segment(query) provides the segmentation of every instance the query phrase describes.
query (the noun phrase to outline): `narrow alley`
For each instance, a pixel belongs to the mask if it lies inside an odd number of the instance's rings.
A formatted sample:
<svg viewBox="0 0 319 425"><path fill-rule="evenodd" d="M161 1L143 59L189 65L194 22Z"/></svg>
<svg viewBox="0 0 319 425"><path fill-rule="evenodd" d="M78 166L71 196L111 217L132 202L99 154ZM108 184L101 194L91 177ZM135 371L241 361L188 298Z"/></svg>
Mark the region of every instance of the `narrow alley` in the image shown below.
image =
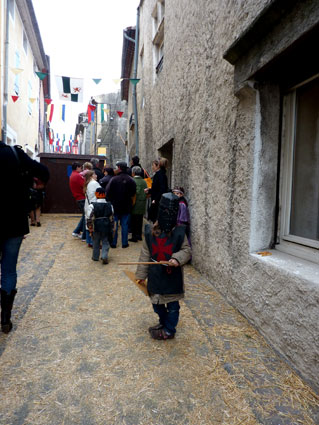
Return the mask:
<svg viewBox="0 0 319 425"><path fill-rule="evenodd" d="M113 424L134 425L251 425L255 424L276 425L319 424L319 398L273 350L248 322L215 291L212 285L190 265L185 267L186 298L181 304L181 315L175 340L153 341L146 329L157 322L149 301L124 274L125 268L135 272L135 266L118 266L119 261L137 261L142 242L131 244L128 249L110 249L108 265L91 261L91 249L70 235L78 219L76 215L42 215L42 228L34 227L23 243L18 264L18 292L13 311L13 331L9 334L0 336L1 369L0 410L0 423L4 425L72 425L109 425Z"/></svg>

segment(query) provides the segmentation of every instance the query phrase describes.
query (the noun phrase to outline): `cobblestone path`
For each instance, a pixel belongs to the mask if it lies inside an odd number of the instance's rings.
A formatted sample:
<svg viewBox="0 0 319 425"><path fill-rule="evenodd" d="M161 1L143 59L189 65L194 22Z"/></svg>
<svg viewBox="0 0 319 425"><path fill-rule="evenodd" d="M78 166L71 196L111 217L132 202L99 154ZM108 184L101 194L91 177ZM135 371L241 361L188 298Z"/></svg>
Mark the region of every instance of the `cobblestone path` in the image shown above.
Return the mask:
<svg viewBox="0 0 319 425"><path fill-rule="evenodd" d="M9 335L0 334L1 372L0 395L0 424L7 425L37 424L50 425L107 425L111 424L136 425L250 425L255 424L276 425L319 424L319 398L274 352L241 315L224 301L209 282L190 265L185 268L186 298L181 307L181 316L176 338L165 342L152 340L146 329L157 321L148 299L128 280L118 262L137 260L142 243L133 244L127 249L117 248L110 251L110 263L106 266L91 260L92 249L70 235L79 217L70 215L42 215L42 228L34 228L23 243L19 261L18 293L13 313L14 329Z"/></svg>

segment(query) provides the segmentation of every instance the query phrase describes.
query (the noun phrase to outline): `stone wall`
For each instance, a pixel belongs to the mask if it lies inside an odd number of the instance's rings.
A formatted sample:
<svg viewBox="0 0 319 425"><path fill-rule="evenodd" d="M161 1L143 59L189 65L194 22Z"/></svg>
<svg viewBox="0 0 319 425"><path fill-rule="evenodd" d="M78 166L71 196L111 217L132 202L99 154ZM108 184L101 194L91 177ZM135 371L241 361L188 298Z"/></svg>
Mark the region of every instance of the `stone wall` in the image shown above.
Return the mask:
<svg viewBox="0 0 319 425"><path fill-rule="evenodd" d="M255 254L256 250L268 249L274 246L278 156L279 108L272 108L270 100L279 99L278 87L271 84L262 85L244 84L234 91L234 67L223 58L223 54L238 36L253 23L257 16L272 1L238 0L221 1L201 0L191 2L184 0L165 0L164 61L162 70L155 78L154 73L151 14L156 0L144 0L141 4L139 53L144 49L143 68L139 64L138 77L143 79L144 108L141 108L141 82L137 87L139 111L140 161L147 169L163 145L173 139L172 184L184 186L189 201L192 224L193 263L234 306L253 323L273 346L313 387L318 389L319 363L318 337L319 333L318 307L319 303L319 268L301 260L293 263L290 256L276 252L270 257L261 257ZM306 268L310 273L299 273Z"/></svg>

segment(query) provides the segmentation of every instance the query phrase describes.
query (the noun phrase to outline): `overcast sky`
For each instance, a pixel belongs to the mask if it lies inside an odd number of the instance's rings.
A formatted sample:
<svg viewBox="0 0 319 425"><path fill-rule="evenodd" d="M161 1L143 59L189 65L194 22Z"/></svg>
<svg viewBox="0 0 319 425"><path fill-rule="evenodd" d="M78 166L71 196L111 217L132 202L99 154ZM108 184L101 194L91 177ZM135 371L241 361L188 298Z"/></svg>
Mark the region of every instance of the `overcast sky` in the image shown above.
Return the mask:
<svg viewBox="0 0 319 425"><path fill-rule="evenodd" d="M113 92L119 90L120 86L114 84L113 79L120 78L121 74L121 61L123 37L123 28L136 25L136 13L140 0L32 0L40 30L45 52L50 57L51 65L51 96L55 105L53 124L54 131L60 134L65 133L68 141L69 136L74 133L78 113L86 111L88 101L91 95ZM73 102L59 102L54 75L60 75L78 78L85 78L84 85L84 103L80 104ZM61 103L66 104L66 123L59 119L59 111ZM91 78L103 78L97 86Z"/></svg>

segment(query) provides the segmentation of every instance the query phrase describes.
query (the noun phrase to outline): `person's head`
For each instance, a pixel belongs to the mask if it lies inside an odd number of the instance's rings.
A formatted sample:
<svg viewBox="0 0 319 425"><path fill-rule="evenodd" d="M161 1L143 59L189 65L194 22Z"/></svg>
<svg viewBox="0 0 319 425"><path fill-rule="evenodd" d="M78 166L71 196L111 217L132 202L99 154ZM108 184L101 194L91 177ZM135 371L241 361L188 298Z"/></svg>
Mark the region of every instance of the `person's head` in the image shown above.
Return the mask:
<svg viewBox="0 0 319 425"><path fill-rule="evenodd" d="M92 181L94 177L93 177L95 174L93 170L88 170L85 175L85 177L84 175L85 180L83 188L84 193L86 193L87 187L90 182L91 181Z"/></svg>
<svg viewBox="0 0 319 425"><path fill-rule="evenodd" d="M114 175L114 169L110 167L105 167L103 171L105 175L115 176Z"/></svg>
<svg viewBox="0 0 319 425"><path fill-rule="evenodd" d="M177 186L175 187L174 187L172 191L175 195L179 197L183 197L185 192L183 187Z"/></svg>
<svg viewBox="0 0 319 425"><path fill-rule="evenodd" d="M141 167L137 166L134 166L132 169L132 176L142 176L142 171Z"/></svg>
<svg viewBox="0 0 319 425"><path fill-rule="evenodd" d="M170 192L163 194L160 200L158 214L158 225L160 229L164 232L168 233L172 231L172 229L176 226L179 207L179 197Z"/></svg>
<svg viewBox="0 0 319 425"><path fill-rule="evenodd" d="M72 165L72 171L76 171L78 172L82 171L82 170L81 166L79 162L74 162Z"/></svg>
<svg viewBox="0 0 319 425"><path fill-rule="evenodd" d="M116 165L118 169L119 170L123 172L126 172L127 168L127 163L124 161L120 161L116 163Z"/></svg>
<svg viewBox="0 0 319 425"><path fill-rule="evenodd" d="M93 166L91 162L85 162L82 167L84 171L85 170L92 170L93 168Z"/></svg>
<svg viewBox="0 0 319 425"><path fill-rule="evenodd" d="M159 166L159 160L156 160L152 161L152 171L154 172L158 171L160 167Z"/></svg>
<svg viewBox="0 0 319 425"><path fill-rule="evenodd" d="M90 161L94 168L97 168L99 164L99 160L96 158L91 158L91 159Z"/></svg>
<svg viewBox="0 0 319 425"><path fill-rule="evenodd" d="M102 187L98 187L95 192L95 195L97 199L104 199L106 198L106 194L104 189Z"/></svg>
<svg viewBox="0 0 319 425"><path fill-rule="evenodd" d="M134 166L135 166L139 164L139 158L136 154L134 157L133 155L131 162L133 167Z"/></svg>
<svg viewBox="0 0 319 425"><path fill-rule="evenodd" d="M162 157L159 160L159 167L160 169L164 169L166 170L168 166L168 160L166 158Z"/></svg>

